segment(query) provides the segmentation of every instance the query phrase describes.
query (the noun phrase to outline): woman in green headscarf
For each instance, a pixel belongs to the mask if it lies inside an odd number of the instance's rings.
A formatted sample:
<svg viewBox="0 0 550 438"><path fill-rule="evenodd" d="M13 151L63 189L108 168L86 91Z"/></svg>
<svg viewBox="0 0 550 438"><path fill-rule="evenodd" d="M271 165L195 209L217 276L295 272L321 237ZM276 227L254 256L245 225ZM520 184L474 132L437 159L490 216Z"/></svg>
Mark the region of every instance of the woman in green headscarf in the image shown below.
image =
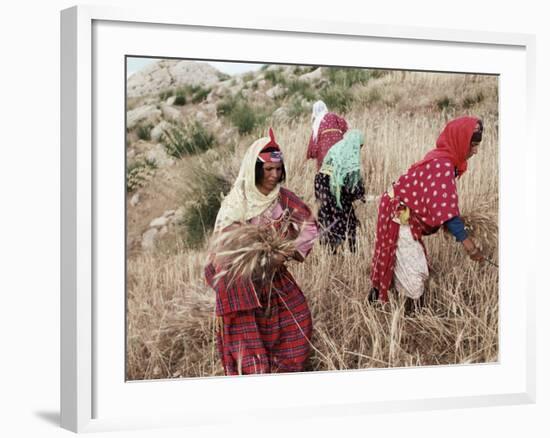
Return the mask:
<svg viewBox="0 0 550 438"><path fill-rule="evenodd" d="M322 229L321 242L330 246L334 252L347 239L351 251L356 252L356 228L359 223L353 207L353 202L357 200L365 201L365 193L363 181L361 174L361 163L360 152L364 142L364 137L361 131L354 129L347 132L342 140L335 144L328 152L319 171L315 177L315 197L321 203L318 214L318 220Z"/></svg>

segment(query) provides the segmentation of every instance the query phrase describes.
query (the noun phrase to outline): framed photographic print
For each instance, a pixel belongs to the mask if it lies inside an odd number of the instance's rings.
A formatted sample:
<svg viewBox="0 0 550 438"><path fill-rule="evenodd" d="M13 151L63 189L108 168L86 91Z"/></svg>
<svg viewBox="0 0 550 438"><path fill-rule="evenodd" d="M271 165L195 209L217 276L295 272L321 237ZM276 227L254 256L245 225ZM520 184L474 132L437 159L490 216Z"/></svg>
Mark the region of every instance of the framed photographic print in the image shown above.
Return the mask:
<svg viewBox="0 0 550 438"><path fill-rule="evenodd" d="M534 220L534 142L532 137L534 41L532 36L368 25L267 20L225 22L222 18L80 6L62 11L62 426L75 431L87 431L221 423L239 418L267 418L274 411L294 418L534 402L534 343L533 274L529 256L535 232L517 233L523 224ZM271 394L258 404L258 392Z"/></svg>

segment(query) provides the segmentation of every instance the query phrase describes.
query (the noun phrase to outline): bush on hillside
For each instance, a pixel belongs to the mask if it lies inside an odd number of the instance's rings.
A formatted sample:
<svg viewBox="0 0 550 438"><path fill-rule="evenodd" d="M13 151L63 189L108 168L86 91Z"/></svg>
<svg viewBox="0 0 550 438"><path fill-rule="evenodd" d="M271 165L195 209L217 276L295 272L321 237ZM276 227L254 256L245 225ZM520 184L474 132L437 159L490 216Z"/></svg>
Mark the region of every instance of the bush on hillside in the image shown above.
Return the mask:
<svg viewBox="0 0 550 438"><path fill-rule="evenodd" d="M172 89L168 89L161 92L160 92L158 96L161 101L165 101L166 100L170 97L174 95L174 90Z"/></svg>
<svg viewBox="0 0 550 438"><path fill-rule="evenodd" d="M215 220L221 204L222 197L226 195L231 188L231 183L221 176L210 169L200 167L193 170L191 176L192 180L189 184L194 188L191 192L194 197L192 202L187 201L188 206L182 220L182 224L185 228L185 235L187 244L192 248L196 248L201 246L205 240L206 236L210 234L214 228Z"/></svg>
<svg viewBox="0 0 550 438"><path fill-rule="evenodd" d="M147 125L139 125L136 130L136 133L139 139L147 141L151 140L151 131L154 127L150 124L145 124Z"/></svg>
<svg viewBox="0 0 550 438"><path fill-rule="evenodd" d="M127 165L126 174L126 189L127 193L130 193L145 185L153 176L157 167L155 162L146 158L139 158Z"/></svg>
<svg viewBox="0 0 550 438"><path fill-rule="evenodd" d="M251 133L255 128L261 125L265 122L266 116L245 102L241 102L231 111L231 121L235 127L237 127L239 134L243 135Z"/></svg>
<svg viewBox="0 0 550 438"><path fill-rule="evenodd" d="M296 96L291 102L287 110L288 117L292 120L297 120L304 116L305 114L309 114L310 108L309 106L303 105L302 99Z"/></svg>
<svg viewBox="0 0 550 438"><path fill-rule="evenodd" d="M287 96L294 96L298 94L302 96L307 100L312 101L316 100L317 96L316 92L313 89L310 83L302 80L295 79L287 82L287 90L285 94Z"/></svg>
<svg viewBox="0 0 550 438"><path fill-rule="evenodd" d="M454 108L456 105L455 101L451 98L447 96L440 97L442 98L437 99L436 104L439 110L441 111Z"/></svg>
<svg viewBox="0 0 550 438"><path fill-rule="evenodd" d="M485 97L482 91L478 91L478 92L474 94L470 94L464 97L462 104L463 108L468 109L472 107L477 104L481 103L484 99Z"/></svg>
<svg viewBox="0 0 550 438"><path fill-rule="evenodd" d="M320 93L320 97L331 111L336 111L342 113L347 112L351 105L354 99L353 95L348 87L341 86L337 85L333 85L323 89Z"/></svg>
<svg viewBox="0 0 550 438"><path fill-rule="evenodd" d="M166 129L161 138L161 140L168 154L178 159L184 156L197 154L205 151L213 147L215 143L215 137L199 122L197 121L187 125L176 125Z"/></svg>
<svg viewBox="0 0 550 438"><path fill-rule="evenodd" d="M205 88L198 86L193 88L191 99L192 103L196 104L201 102L205 100L211 90L209 88Z"/></svg>
<svg viewBox="0 0 550 438"><path fill-rule="evenodd" d="M280 85L285 85L287 81L283 71L282 68L278 68L280 69L273 70L269 70L265 71L264 77L265 79L270 81L273 85L282 84Z"/></svg>
<svg viewBox="0 0 550 438"><path fill-rule="evenodd" d="M237 95L235 96L228 96L219 102L216 107L216 113L218 117L222 116L226 117L230 116L233 110L238 104L241 99L242 101L242 95Z"/></svg>
<svg viewBox="0 0 550 438"><path fill-rule="evenodd" d="M226 117L238 130L239 134L243 135L251 133L256 128L264 123L266 119L266 115L262 112L248 104L240 93L235 96L228 96L217 105L216 110L218 116Z"/></svg>

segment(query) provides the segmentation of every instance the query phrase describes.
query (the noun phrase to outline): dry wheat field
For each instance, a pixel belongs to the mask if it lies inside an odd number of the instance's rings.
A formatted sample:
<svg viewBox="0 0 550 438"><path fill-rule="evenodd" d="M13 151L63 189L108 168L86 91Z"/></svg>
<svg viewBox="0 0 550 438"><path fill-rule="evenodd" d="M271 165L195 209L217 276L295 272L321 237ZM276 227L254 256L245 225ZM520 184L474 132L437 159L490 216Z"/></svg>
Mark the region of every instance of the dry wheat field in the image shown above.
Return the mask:
<svg viewBox="0 0 550 438"><path fill-rule="evenodd" d="M499 192L498 121L498 78L491 76L413 72L389 72L352 89L354 100L344 115L350 127L365 132L365 146L361 151L367 203L356 203L356 212L361 224L358 234L356 254L345 250L333 256L317 243L304 263L291 262L288 266L307 298L312 314L314 331L307 371L328 371L371 368L482 363L497 361L499 348L498 268L488 263L478 264L469 259L460 245L442 231L424 239L433 269L428 283L423 307L410 310L394 291L390 291L390 301L384 305L368 303L369 278L379 195L413 163L434 147L436 138L448 120L463 115L475 115L483 118L485 130L479 153L469 161L469 170L458 182L460 208L473 236L482 247L487 258L498 264L498 196ZM172 226L153 249L145 251L135 245L136 239L158 212L173 208L192 208L198 193L206 197L199 173L215 172L231 183L238 172L241 156L254 139L266 134L268 126L272 126L284 154L287 173L286 185L316 211L314 192L315 163L304 159L311 129L309 111L290 120L269 119L251 133L232 137L230 142L217 137L217 145L203 153L185 157L157 174L141 192L141 204L127 209L127 380L217 376L224 374L215 348L214 317L215 293L204 283L203 270L206 258L206 241L198 245L188 245L184 227Z"/></svg>

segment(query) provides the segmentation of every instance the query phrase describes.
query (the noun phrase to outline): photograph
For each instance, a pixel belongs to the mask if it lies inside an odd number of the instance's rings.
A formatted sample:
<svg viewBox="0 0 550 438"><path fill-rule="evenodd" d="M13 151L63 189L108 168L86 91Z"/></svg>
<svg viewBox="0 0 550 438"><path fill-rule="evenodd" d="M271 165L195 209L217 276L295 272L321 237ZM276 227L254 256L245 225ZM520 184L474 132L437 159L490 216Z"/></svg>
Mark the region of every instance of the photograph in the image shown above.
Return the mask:
<svg viewBox="0 0 550 438"><path fill-rule="evenodd" d="M356 370L497 363L499 359L499 75L468 72L403 70L354 66L256 63L222 60L125 56L126 321L125 379L129 381Z"/></svg>

